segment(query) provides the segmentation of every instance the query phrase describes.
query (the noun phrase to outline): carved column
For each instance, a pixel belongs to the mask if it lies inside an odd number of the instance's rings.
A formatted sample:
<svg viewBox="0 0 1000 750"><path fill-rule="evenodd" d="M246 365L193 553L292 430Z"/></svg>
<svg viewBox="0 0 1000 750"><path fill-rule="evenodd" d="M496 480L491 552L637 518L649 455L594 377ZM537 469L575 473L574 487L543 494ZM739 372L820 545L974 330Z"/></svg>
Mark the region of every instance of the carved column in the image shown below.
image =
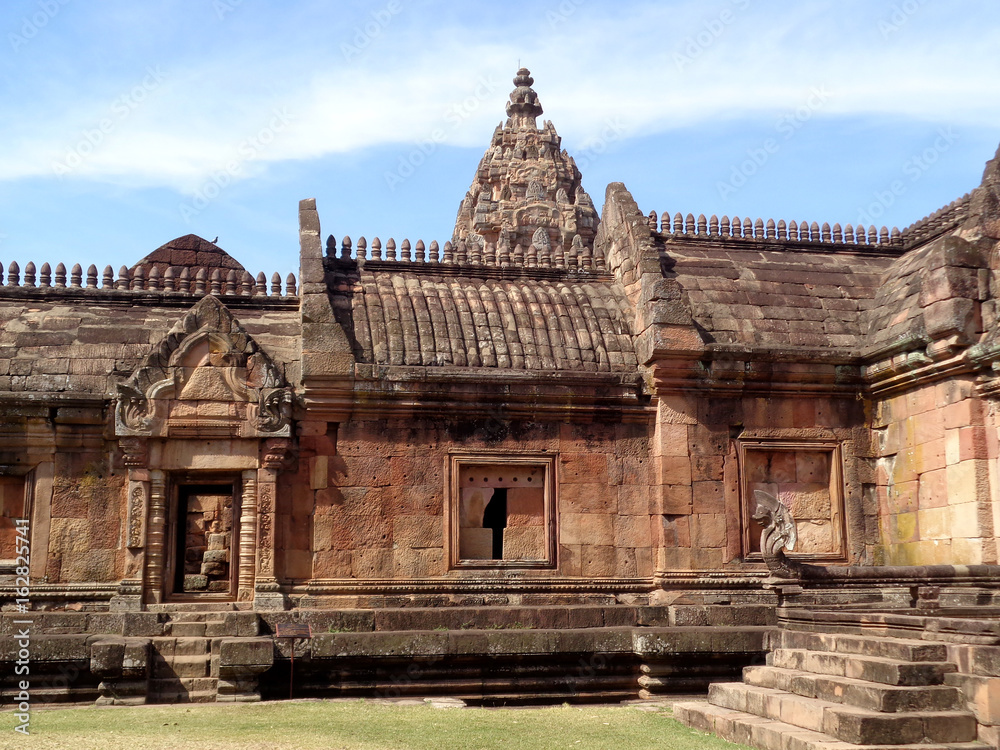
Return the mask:
<svg viewBox="0 0 1000 750"><path fill-rule="evenodd" d="M119 584L117 593L110 599L109 606L112 611L136 611L142 609L142 588L145 558L146 528L150 489L146 441L140 438L130 437L119 441L123 452L123 463L128 469L124 532L126 553L124 575Z"/></svg>
<svg viewBox="0 0 1000 750"><path fill-rule="evenodd" d="M290 441L286 439L267 439L262 447L261 467L257 472L257 513L258 517L256 582L254 586L255 593L254 602L254 609L271 610L284 609L287 603L275 574L277 476L290 451Z"/></svg>
<svg viewBox="0 0 1000 750"><path fill-rule="evenodd" d="M257 472L252 470L242 472L242 491L239 539L238 600L242 602L250 602L253 598L253 589L255 574L257 539Z"/></svg>
<svg viewBox="0 0 1000 750"><path fill-rule="evenodd" d="M150 475L150 505L147 540L147 591L152 602L159 603L163 600L164 582L164 568L167 504L165 473L159 470L151 470Z"/></svg>

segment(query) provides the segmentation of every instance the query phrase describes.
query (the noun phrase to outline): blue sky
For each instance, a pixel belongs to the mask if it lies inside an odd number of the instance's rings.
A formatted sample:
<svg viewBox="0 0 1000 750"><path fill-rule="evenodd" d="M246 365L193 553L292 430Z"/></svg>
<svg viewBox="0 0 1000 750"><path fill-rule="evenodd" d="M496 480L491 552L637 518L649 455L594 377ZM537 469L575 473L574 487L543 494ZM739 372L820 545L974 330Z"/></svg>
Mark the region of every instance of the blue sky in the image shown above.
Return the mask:
<svg viewBox="0 0 1000 750"><path fill-rule="evenodd" d="M1000 141L1000 6L987 0L804 0L795 3L737 0L648 2L579 0L450 3L422 0L331 3L305 0L6 0L0 18L0 141L0 261L128 265L172 238L192 232L213 239L252 271L297 271L297 202L315 196L325 234L444 241L450 238L457 209L506 102L518 64L530 67L542 105L583 172L585 186L600 207L608 182L623 181L645 211L906 226L975 187Z"/></svg>

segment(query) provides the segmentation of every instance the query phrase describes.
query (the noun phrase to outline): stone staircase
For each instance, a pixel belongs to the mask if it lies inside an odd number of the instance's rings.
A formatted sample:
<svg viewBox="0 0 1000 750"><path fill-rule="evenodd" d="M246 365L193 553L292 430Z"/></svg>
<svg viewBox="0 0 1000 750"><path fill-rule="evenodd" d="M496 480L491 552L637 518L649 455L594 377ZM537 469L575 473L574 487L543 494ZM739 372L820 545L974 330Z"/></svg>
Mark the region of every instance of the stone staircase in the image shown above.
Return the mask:
<svg viewBox="0 0 1000 750"><path fill-rule="evenodd" d="M946 676L957 671L957 666L949 660L946 643L851 634L783 630L776 634L780 647L768 654L767 665L746 667L742 683L718 683L710 686L708 701L681 702L674 705L675 718L692 727L714 733L729 741L766 750L849 750L854 747L935 750L987 750L992 746L977 741L977 721L959 688L946 684Z"/></svg>
<svg viewBox="0 0 1000 750"><path fill-rule="evenodd" d="M165 624L163 636L151 638L152 660L148 702L163 703L214 702L217 696L219 672L218 661L218 639L225 634L225 611L200 613L190 612L178 612L171 615L170 621Z"/></svg>

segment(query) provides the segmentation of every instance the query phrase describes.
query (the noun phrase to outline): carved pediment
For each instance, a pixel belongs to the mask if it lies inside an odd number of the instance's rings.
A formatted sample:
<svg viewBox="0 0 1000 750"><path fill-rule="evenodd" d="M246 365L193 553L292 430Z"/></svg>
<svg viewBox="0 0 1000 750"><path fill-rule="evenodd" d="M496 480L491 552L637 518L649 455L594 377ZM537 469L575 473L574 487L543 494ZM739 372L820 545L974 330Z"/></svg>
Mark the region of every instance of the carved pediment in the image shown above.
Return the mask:
<svg viewBox="0 0 1000 750"><path fill-rule="evenodd" d="M206 296L185 314L144 360L139 369L125 382L118 386L119 395L115 413L117 435L168 436L172 434L211 437L273 437L290 435L291 391L274 362L257 344L227 308L215 296Z"/></svg>

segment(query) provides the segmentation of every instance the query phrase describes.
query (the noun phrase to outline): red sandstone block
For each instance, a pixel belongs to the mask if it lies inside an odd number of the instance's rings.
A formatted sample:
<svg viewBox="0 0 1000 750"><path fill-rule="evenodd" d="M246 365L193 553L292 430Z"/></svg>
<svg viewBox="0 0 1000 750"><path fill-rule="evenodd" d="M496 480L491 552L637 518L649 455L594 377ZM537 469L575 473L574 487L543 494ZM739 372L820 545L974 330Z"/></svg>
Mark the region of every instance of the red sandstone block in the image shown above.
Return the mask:
<svg viewBox="0 0 1000 750"><path fill-rule="evenodd" d="M393 551L393 576L398 577L412 577L423 578L441 575L445 572L444 555L443 549L410 549L400 548Z"/></svg>
<svg viewBox="0 0 1000 750"><path fill-rule="evenodd" d="M622 548L615 546L614 553L613 575L617 577L635 577L637 573L636 550L633 548Z"/></svg>
<svg viewBox="0 0 1000 750"><path fill-rule="evenodd" d="M399 516L394 519L392 527L393 541L398 547L421 548L443 548L444 544L443 527L443 520L441 516Z"/></svg>
<svg viewBox="0 0 1000 750"><path fill-rule="evenodd" d="M583 483L591 483L608 484L608 456L602 453L584 452L586 453L564 453L560 455L559 478L560 484Z"/></svg>
<svg viewBox="0 0 1000 750"><path fill-rule="evenodd" d="M924 444L942 438L944 433L944 423L942 411L935 408L932 402L930 408L924 410L914 418L914 424L916 444ZM933 389L925 389L919 392L923 399L930 399L933 403Z"/></svg>
<svg viewBox="0 0 1000 750"><path fill-rule="evenodd" d="M725 505L724 484L720 481L701 481L692 483L693 513L698 514L706 513L711 514L725 513Z"/></svg>
<svg viewBox="0 0 1000 750"><path fill-rule="evenodd" d="M653 449L655 455L677 457L687 457L689 453L689 433L688 426L684 424L673 424L666 423L657 425Z"/></svg>
<svg viewBox="0 0 1000 750"><path fill-rule="evenodd" d="M915 450L911 448L900 451L894 459L892 470L892 479L894 483L899 483L916 480L919 475L916 467L915 454Z"/></svg>
<svg viewBox="0 0 1000 750"><path fill-rule="evenodd" d="M691 516L691 524L692 540L694 548L723 548L726 544L726 531L727 527L725 514L704 514Z"/></svg>
<svg viewBox="0 0 1000 750"><path fill-rule="evenodd" d="M351 553L352 569L353 577L361 579L392 578L393 553L391 549L379 548L358 550Z"/></svg>
<svg viewBox="0 0 1000 750"><path fill-rule="evenodd" d="M978 303L972 300L960 298L953 298L946 300L934 302L924 308L924 320L928 334L936 339L948 335L957 334L968 339L981 329L981 317Z"/></svg>
<svg viewBox="0 0 1000 750"><path fill-rule="evenodd" d="M686 456L665 456L658 459L656 465L658 469L657 484L666 485L690 485L692 480L691 463L690 459Z"/></svg>
<svg viewBox="0 0 1000 750"><path fill-rule="evenodd" d="M909 482L902 482L892 485L888 488L889 510L890 513L904 513L910 511L915 511L920 505L919 498L920 486L920 482L915 479Z"/></svg>
<svg viewBox="0 0 1000 750"><path fill-rule="evenodd" d="M691 485L666 485L650 488L653 493L652 509L654 513L676 515L685 515L691 513L693 501L692 489Z"/></svg>
<svg viewBox="0 0 1000 750"><path fill-rule="evenodd" d="M928 272L919 296L920 306L925 307L933 303L957 297L972 299L979 299L979 290L978 269L944 266L932 270Z"/></svg>
<svg viewBox="0 0 1000 750"><path fill-rule="evenodd" d="M561 484L559 495L559 507L562 512L573 513L590 513L609 514L617 512L617 489L604 484L590 483L583 483L579 484Z"/></svg>
<svg viewBox="0 0 1000 750"><path fill-rule="evenodd" d="M987 437L987 430L983 427L974 426L970 427L961 427L948 431L947 442L947 451L948 465L971 459L986 459L990 457L990 452Z"/></svg>
<svg viewBox="0 0 1000 750"><path fill-rule="evenodd" d="M625 515L641 515L650 513L650 488L645 485L623 485L617 487L618 497L618 512Z"/></svg>
<svg viewBox="0 0 1000 750"><path fill-rule="evenodd" d="M614 538L612 516L603 514L564 513L560 514L560 543L567 545L600 545L613 546Z"/></svg>
<svg viewBox="0 0 1000 750"><path fill-rule="evenodd" d="M613 519L614 533L614 544L615 548L646 547L651 546L650 519L648 515L640 516L617 516Z"/></svg>
<svg viewBox="0 0 1000 750"><path fill-rule="evenodd" d="M797 428L814 427L816 423L816 405L813 400L806 398L792 399L792 418L793 426Z"/></svg>
<svg viewBox="0 0 1000 750"><path fill-rule="evenodd" d="M667 547L691 547L691 541L691 517L687 515L666 515L659 517L654 517L652 522L656 524L656 518L660 518L660 526L662 534L662 544ZM657 541L654 535L654 542Z"/></svg>
<svg viewBox="0 0 1000 750"><path fill-rule="evenodd" d="M969 398L973 395L974 384L971 380L950 379L936 384L936 407L942 408Z"/></svg>
<svg viewBox="0 0 1000 750"><path fill-rule="evenodd" d="M561 544L559 548L559 571L560 575L571 576L581 576L581 563L582 545L571 545Z"/></svg>
<svg viewBox="0 0 1000 750"><path fill-rule="evenodd" d="M722 481L724 474L724 464L725 460L723 456L717 456L699 455L692 457L692 477L693 481Z"/></svg>
<svg viewBox="0 0 1000 750"><path fill-rule="evenodd" d="M976 398L969 398L946 405L941 411L944 428L954 428L968 426L979 426L985 424L985 415L984 402Z"/></svg>
<svg viewBox="0 0 1000 750"><path fill-rule="evenodd" d="M617 575L615 568L616 560L615 550L614 546L596 545L585 545L581 548L581 574L585 577L609 577Z"/></svg>
<svg viewBox="0 0 1000 750"><path fill-rule="evenodd" d="M914 449L915 463L916 470L922 473L944 468L947 464L946 457L946 439L942 436L941 438L917 445Z"/></svg>
<svg viewBox="0 0 1000 750"><path fill-rule="evenodd" d="M918 508L933 508L948 505L948 485L946 469L942 468L932 471L926 472L920 475L919 481Z"/></svg>

